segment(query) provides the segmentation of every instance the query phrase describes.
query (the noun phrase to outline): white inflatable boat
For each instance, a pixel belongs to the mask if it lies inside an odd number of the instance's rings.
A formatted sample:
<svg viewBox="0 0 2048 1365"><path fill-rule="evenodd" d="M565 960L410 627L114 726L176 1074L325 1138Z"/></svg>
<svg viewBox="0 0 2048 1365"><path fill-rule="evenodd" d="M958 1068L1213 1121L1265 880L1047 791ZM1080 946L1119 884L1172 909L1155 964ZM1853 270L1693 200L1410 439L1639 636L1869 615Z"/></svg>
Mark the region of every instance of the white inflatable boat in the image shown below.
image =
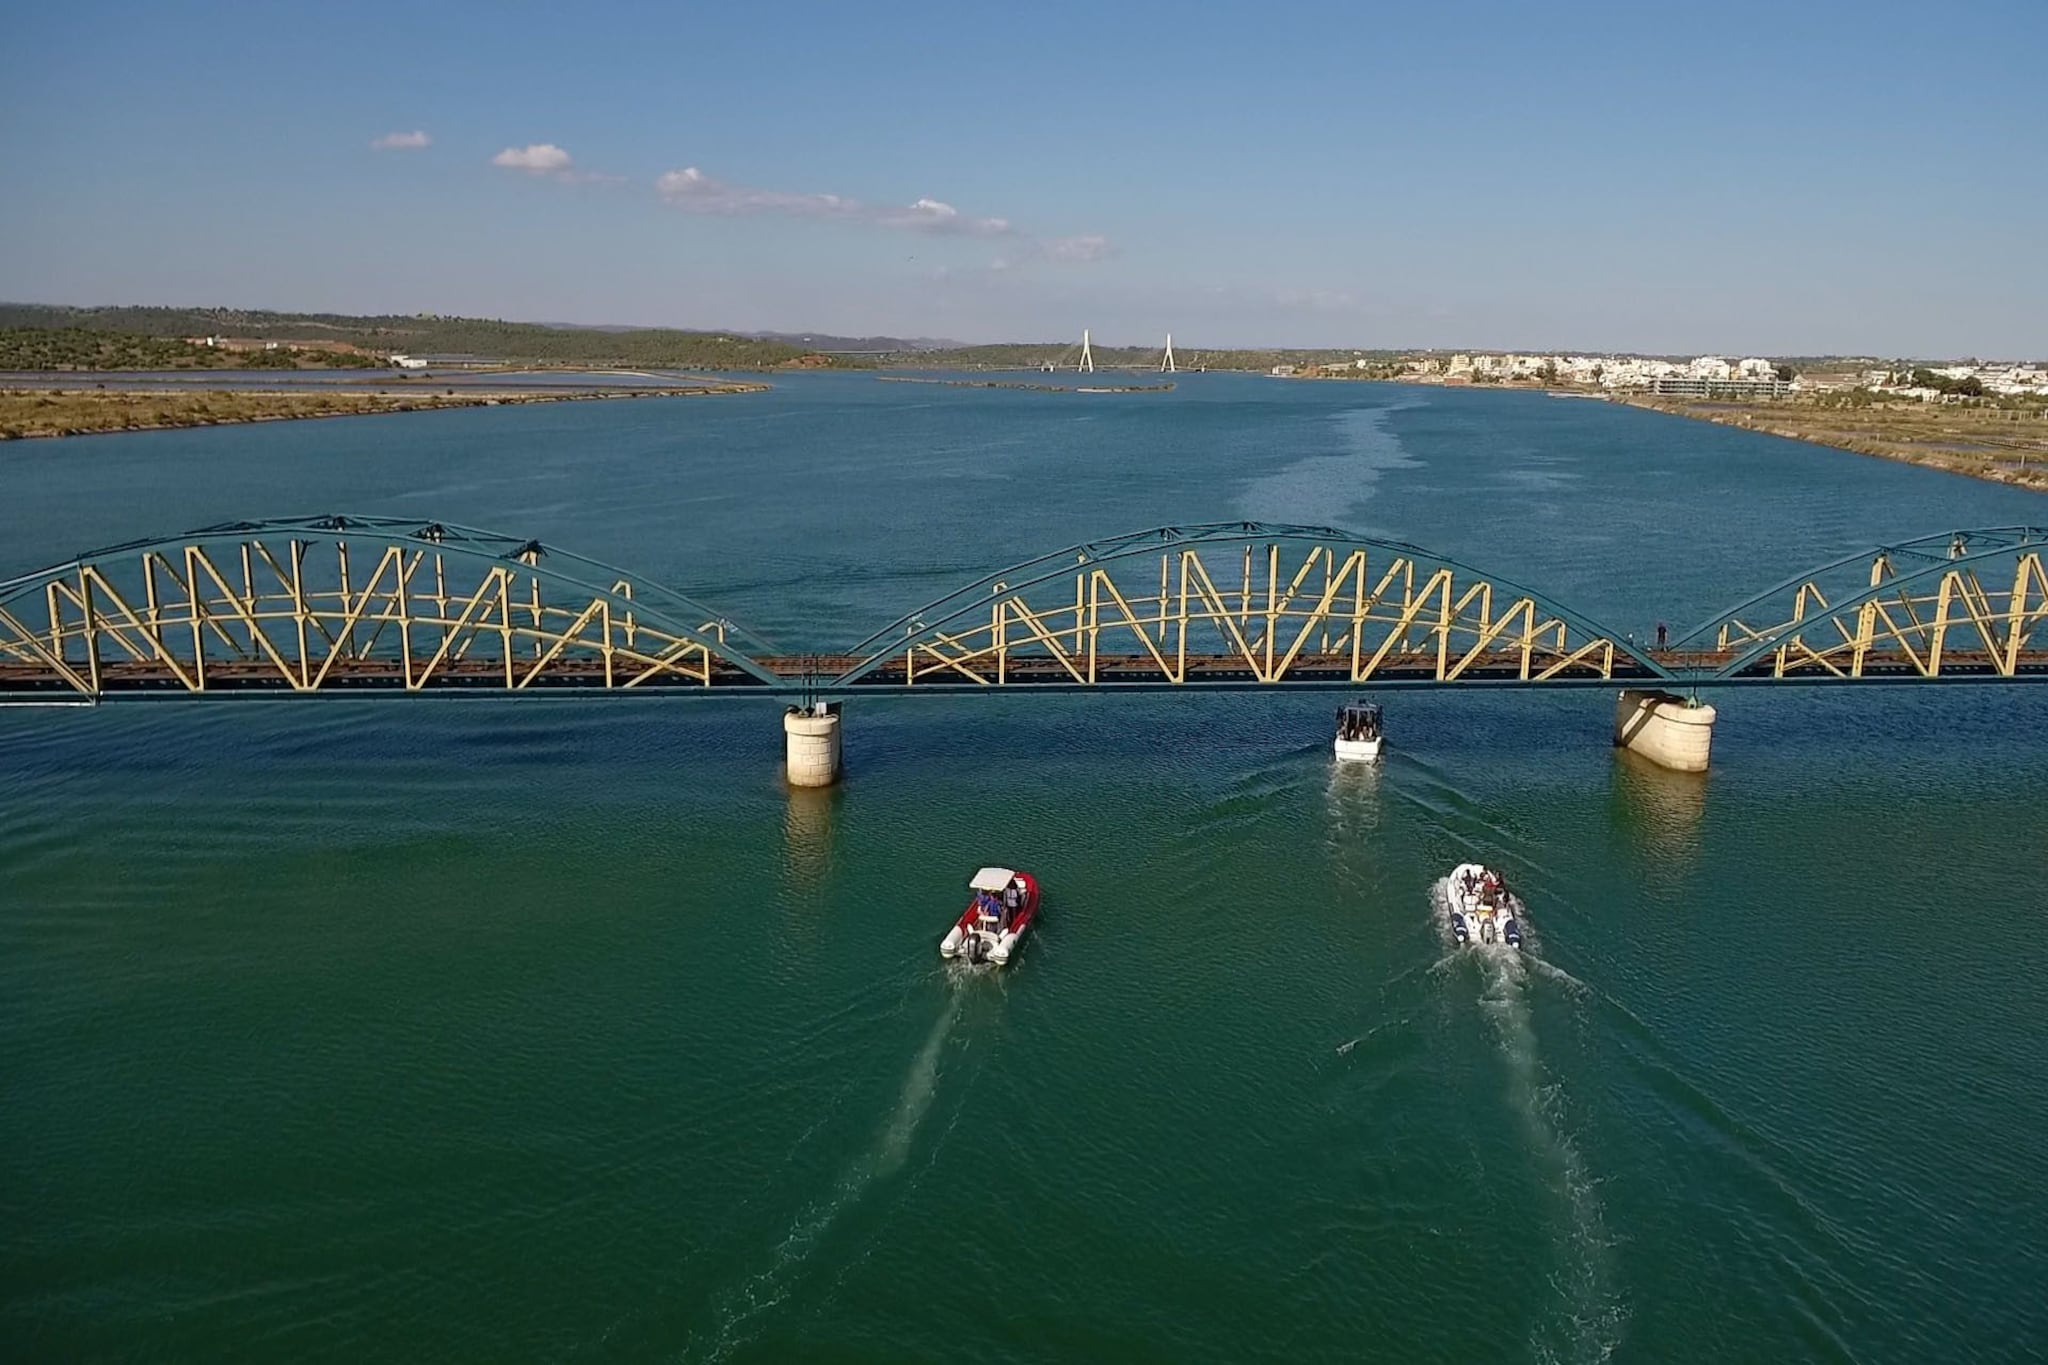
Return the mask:
<svg viewBox="0 0 2048 1365"><path fill-rule="evenodd" d="M1001 965L1008 962L1019 941L1036 917L1040 896L1037 882L1031 874L1000 867L984 867L968 883L973 895L963 914L939 944L942 957Z"/></svg>
<svg viewBox="0 0 2048 1365"><path fill-rule="evenodd" d="M1522 937L1516 902L1499 873L1478 863L1466 863L1454 868L1443 884L1449 929L1454 941L1463 946L1501 944L1519 950Z"/></svg>

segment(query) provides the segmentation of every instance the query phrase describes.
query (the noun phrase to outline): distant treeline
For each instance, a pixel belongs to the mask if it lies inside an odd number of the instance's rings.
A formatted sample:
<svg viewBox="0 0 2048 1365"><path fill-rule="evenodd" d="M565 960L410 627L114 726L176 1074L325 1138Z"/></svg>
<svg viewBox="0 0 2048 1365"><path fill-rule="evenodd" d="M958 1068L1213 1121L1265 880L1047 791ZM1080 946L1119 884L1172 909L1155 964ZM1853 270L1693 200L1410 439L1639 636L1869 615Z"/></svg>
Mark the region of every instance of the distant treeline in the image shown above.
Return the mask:
<svg viewBox="0 0 2048 1365"><path fill-rule="evenodd" d="M293 369L306 365L344 368L377 366L382 362L372 357L326 350L300 351L280 342L277 350L233 351L195 344L176 337L146 336L74 327L57 328L0 326L0 371L57 371L264 368Z"/></svg>
<svg viewBox="0 0 2048 1365"><path fill-rule="evenodd" d="M147 339L176 339L205 336L308 344L345 343L374 351L432 355L461 355L517 363L683 369L761 369L795 365L847 365L846 358L824 359L794 344L721 334L662 329L613 331L427 315L358 316L235 310L138 307L77 308L45 305L0 304L0 329L122 334ZM247 355L220 362L230 365L251 364Z"/></svg>

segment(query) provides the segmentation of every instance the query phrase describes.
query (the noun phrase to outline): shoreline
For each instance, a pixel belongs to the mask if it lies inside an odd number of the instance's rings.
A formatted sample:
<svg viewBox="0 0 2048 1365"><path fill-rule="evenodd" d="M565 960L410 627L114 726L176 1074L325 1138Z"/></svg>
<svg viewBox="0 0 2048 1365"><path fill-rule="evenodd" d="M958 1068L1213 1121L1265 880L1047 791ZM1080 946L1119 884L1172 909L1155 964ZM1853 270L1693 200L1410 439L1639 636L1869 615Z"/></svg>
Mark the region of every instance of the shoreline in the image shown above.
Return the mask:
<svg viewBox="0 0 2048 1365"><path fill-rule="evenodd" d="M755 381L724 381L714 384L668 388L481 391L470 393L375 393L364 390L334 389L303 393L272 390L180 389L130 389L22 388L0 389L0 442L151 431L530 404L626 399L702 397L764 392L772 386Z"/></svg>
<svg viewBox="0 0 2048 1365"><path fill-rule="evenodd" d="M1864 456L1920 466L1986 482L2048 493L2048 417L2024 417L2001 424L2024 430L2030 425L2038 429L2037 451L2031 453L2023 446L2015 448L2018 465L1998 463L1998 448L1960 449L1939 444L1915 444L1911 433L1880 429L1868 434L1806 429L1787 423L1807 419L1817 426L1838 411L1802 405L1729 405L1723 410L1702 410L1682 400L1659 401L1637 397L1621 397L1608 400L1632 408L1787 439ZM1986 442L1969 438L2004 436L1993 429L1961 433L1964 446L1983 447ZM1952 408L1930 415L1958 421L1955 413L1973 410ZM1992 429L1993 423L1979 418L1979 427ZM1926 416L1931 414L1911 413L1898 416Z"/></svg>
<svg viewBox="0 0 2048 1365"><path fill-rule="evenodd" d="M1857 409L1823 407L1809 399L1768 402L1702 399L1533 384L1448 385L1417 377L1295 375L1282 378L1455 389L1474 392L1540 393L1548 397L1592 400L1786 439L1867 457L1905 463L2006 486L2048 493L2048 416L2006 409L1942 405L1879 406Z"/></svg>

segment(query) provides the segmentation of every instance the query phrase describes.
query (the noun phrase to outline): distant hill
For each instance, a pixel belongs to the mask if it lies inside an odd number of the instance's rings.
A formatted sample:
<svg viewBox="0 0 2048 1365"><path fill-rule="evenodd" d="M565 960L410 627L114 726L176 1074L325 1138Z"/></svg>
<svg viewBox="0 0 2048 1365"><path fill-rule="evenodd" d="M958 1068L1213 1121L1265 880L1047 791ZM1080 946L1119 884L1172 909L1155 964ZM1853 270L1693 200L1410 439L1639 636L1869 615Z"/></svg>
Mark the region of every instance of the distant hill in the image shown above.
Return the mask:
<svg viewBox="0 0 2048 1365"><path fill-rule="evenodd" d="M940 338L909 338L881 335L856 337L817 332L740 331L716 333L756 340L780 342L818 352L853 352L875 354L902 352L921 352L962 347L965 343ZM672 330L694 335L709 335L696 329L664 329L635 324L588 324L553 322L540 322L533 325L568 331L593 331L617 334L645 331Z"/></svg>
<svg viewBox="0 0 2048 1365"><path fill-rule="evenodd" d="M826 347L734 333L698 332L659 328L616 331L423 314L362 316L209 308L93 307L0 303L0 328L121 334L162 339L219 336L258 341L345 344L379 352L468 356L519 363L656 368L761 369L799 365Z"/></svg>
<svg viewBox="0 0 2048 1365"><path fill-rule="evenodd" d="M922 353L957 348L964 343L936 338L902 338L887 336L850 337L819 333L764 332L743 334L757 339L777 341L827 353L846 352L873 354L900 353Z"/></svg>

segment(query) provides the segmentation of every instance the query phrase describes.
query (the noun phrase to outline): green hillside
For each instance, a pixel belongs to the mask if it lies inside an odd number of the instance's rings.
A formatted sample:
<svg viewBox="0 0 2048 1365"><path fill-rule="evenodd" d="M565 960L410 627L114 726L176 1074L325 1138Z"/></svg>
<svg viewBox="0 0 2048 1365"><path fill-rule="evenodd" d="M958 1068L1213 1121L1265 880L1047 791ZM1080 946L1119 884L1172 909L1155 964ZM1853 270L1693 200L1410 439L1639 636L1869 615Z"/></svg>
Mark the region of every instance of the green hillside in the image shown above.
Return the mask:
<svg viewBox="0 0 2048 1365"><path fill-rule="evenodd" d="M120 334L145 339L172 339L216 335L243 340L349 344L376 351L432 355L463 355L518 364L726 369L761 369L806 362L807 349L783 342L669 329L614 331L428 315L355 316L238 310L137 307L76 307L0 303L0 329Z"/></svg>
<svg viewBox="0 0 2048 1365"><path fill-rule="evenodd" d="M194 344L176 337L160 337L72 327L0 327L0 371L137 370L330 367L361 368L381 365L376 358L344 352L296 349L280 342L278 350L230 351Z"/></svg>

